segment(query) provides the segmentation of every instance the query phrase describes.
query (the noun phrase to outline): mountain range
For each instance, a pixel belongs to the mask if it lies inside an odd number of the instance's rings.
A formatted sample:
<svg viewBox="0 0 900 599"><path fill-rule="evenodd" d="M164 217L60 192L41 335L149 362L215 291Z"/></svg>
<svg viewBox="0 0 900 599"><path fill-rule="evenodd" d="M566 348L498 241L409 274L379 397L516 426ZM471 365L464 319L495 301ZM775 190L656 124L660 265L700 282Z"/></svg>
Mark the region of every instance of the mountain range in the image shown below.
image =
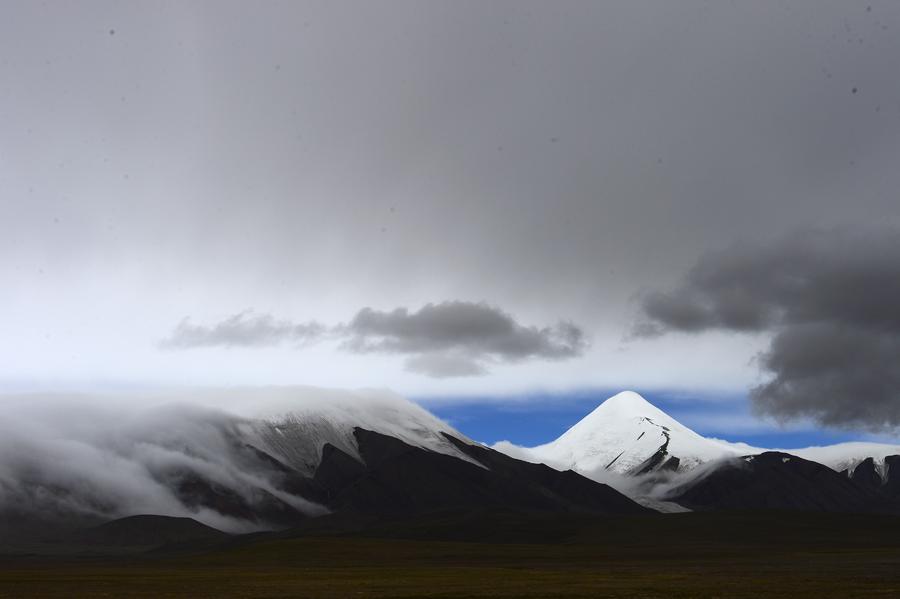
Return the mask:
<svg viewBox="0 0 900 599"><path fill-rule="evenodd" d="M558 468L577 470L587 476L598 476L605 472L629 475L639 475L661 470L685 472L714 461L762 453L773 450L704 437L680 423L635 392L625 391L611 397L552 442L532 448L520 447L508 442L495 443L494 448L517 458L546 463ZM885 457L900 454L900 445L859 442L850 442L821 447L780 450L801 458L819 463L837 471L852 470L863 461L871 458L879 476L884 476Z"/></svg>
<svg viewBox="0 0 900 599"><path fill-rule="evenodd" d="M554 441L531 449L504 442L488 447L465 436L418 405L390 393L333 393L314 401L283 391L276 406L255 417L199 407L165 406L131 416L114 435L89 435L85 423L72 423L55 437L0 456L0 530L6 538L33 538L34 532L87 530L112 520L144 514L189 518L227 533L300 527L331 513L345 519L381 520L452 512L505 511L520 513L604 516L635 515L651 511L780 510L868 513L900 513L900 446L871 443L851 443L786 451L768 449L703 437L675 420L634 392L623 392L608 399ZM134 520L116 530L132 530ZM127 487L115 485L127 475ZM47 443L66 451L51 452Z"/></svg>
<svg viewBox="0 0 900 599"><path fill-rule="evenodd" d="M897 487L900 483L900 445L854 442L787 450L762 448L704 437L682 424L634 392L626 391L609 398L551 443L529 448L502 441L493 445L494 449L523 460L547 464L559 469L571 469L593 480L608 482L643 503L662 510L743 508L810 509L829 511L896 511Z"/></svg>

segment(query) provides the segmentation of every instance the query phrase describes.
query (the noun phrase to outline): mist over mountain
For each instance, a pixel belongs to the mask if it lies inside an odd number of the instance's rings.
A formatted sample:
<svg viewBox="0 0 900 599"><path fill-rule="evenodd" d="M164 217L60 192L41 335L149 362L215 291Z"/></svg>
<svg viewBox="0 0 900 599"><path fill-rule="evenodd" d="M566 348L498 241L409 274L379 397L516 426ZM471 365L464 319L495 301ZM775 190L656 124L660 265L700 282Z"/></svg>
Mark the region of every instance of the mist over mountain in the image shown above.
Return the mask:
<svg viewBox="0 0 900 599"><path fill-rule="evenodd" d="M2 398L5 412L0 443L0 514L8 526L31 519L55 527L82 525L138 514L189 517L229 533L279 529L344 508L359 513L411 513L455 507L498 507L597 512L642 509L613 490L577 475L514 460L480 446L417 405L391 393L374 391L344 392L306 388L270 388L163 394L128 403L121 397L78 398L79 413L60 410L74 400L70 397L26 395Z"/></svg>
<svg viewBox="0 0 900 599"><path fill-rule="evenodd" d="M6 417L0 427L0 521L6 529L70 529L141 514L188 518L230 533L281 529L330 514L406 517L450 509L506 509L555 513L638 514L646 507L662 511L733 509L739 507L889 512L896 509L894 460L900 445L857 443L793 450L789 454L701 437L631 391L614 395L551 443L529 449L499 442L491 449L472 440L416 404L388 392L370 391L346 392L308 388L249 388L166 393L127 402L127 396L78 397L79 412L61 409L72 404L73 397L28 395L3 397Z"/></svg>

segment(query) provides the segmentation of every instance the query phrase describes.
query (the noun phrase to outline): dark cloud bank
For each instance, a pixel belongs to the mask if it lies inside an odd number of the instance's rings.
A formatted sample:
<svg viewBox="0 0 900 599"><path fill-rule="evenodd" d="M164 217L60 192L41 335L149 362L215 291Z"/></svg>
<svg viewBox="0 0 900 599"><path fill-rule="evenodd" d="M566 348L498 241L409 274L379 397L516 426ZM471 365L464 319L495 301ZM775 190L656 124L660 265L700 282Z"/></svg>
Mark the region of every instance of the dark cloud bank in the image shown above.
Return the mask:
<svg viewBox="0 0 900 599"><path fill-rule="evenodd" d="M589 344L582 328L563 320L553 326L538 327L522 325L511 315L496 307L483 303L449 301L436 304L428 304L413 313L403 307L390 311L379 311L368 307L359 311L349 323L329 327L316 322L297 323L247 311L236 314L214 325L195 325L185 318L175 329L170 337L162 341L161 346L170 350L209 347L265 347L288 343L303 345L327 339L340 339L340 349L361 354L395 354L407 356L406 370L438 378L481 375L487 373L487 366L494 363L512 363L530 359L561 360L580 356Z"/></svg>
<svg viewBox="0 0 900 599"><path fill-rule="evenodd" d="M675 331L694 333L711 330L772 333L771 346L759 356L759 366L772 377L750 391L757 411L781 420L809 417L829 426L885 430L900 426L900 231L844 230L802 232L768 246L740 245L704 256L686 275L679 287L669 292L654 292L642 297L643 320L635 327L638 336L654 336Z"/></svg>

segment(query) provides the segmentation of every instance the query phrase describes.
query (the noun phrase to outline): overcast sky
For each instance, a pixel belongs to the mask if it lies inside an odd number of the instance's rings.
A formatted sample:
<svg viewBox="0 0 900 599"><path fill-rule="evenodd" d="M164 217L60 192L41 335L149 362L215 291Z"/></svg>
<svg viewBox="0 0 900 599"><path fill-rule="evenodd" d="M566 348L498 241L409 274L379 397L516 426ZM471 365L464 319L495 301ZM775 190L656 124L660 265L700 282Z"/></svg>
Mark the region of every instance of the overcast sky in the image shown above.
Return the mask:
<svg viewBox="0 0 900 599"><path fill-rule="evenodd" d="M0 17L0 389L111 388L124 386L266 384L388 387L416 397L483 396L593 388L663 389L734 396L784 374L774 342L796 320L775 319L747 327L712 318L685 324L677 312L699 294L690 275L709 256L742 244L750 261L770 247L786 248L805 231L877 231L887 238L900 222L900 76L900 5L893 2L329 2L297 2L4 2ZM792 311L786 300L764 296L765 309ZM844 418L803 409L771 414Z"/></svg>

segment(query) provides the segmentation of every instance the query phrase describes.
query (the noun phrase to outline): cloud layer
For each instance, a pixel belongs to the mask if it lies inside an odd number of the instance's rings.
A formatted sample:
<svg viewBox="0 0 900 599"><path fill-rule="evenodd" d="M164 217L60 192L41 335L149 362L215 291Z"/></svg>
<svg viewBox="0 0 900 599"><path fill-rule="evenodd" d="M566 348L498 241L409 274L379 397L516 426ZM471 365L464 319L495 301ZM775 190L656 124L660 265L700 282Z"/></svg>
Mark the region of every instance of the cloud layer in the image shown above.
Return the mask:
<svg viewBox="0 0 900 599"><path fill-rule="evenodd" d="M0 25L0 182L0 330L6 343L0 344L0 388L89 388L138 384L296 384L388 386L416 396L499 395L576 387L732 390L750 379L743 348L700 337L670 353L647 343L621 352L615 343L594 343L588 360L571 360L552 368L495 368L492 377L438 380L387 368L323 344L297 360L292 332L273 323L278 351L157 352L152 343L188 314L196 325L211 324L246 307L304 321L307 314L329 325L348 321L362 306L418 308L435 299L477 298L541 327L564 315L599 339L619 336L635 290L659 284L704 251L740 239L758 240L802 226L873 223L899 225L900 153L900 2L812 2L611 2L504 0L485 2L131 2L6 0ZM244 328L263 325L248 314L234 331L192 330L196 346L224 335L237 347Z"/></svg>
<svg viewBox="0 0 900 599"><path fill-rule="evenodd" d="M759 356L759 366L773 377L750 391L756 410L783 420L811 417L826 425L881 430L900 426L900 231L846 229L803 231L770 245L740 245L702 257L674 291L648 293L641 302L643 317L634 330L640 336L655 336L675 331L694 333L716 329L737 332L772 332L770 348Z"/></svg>
<svg viewBox="0 0 900 599"><path fill-rule="evenodd" d="M447 301L440 303L429 303L414 313L403 307L387 312L364 307L348 323L329 327L313 322L298 324L268 315L244 311L211 326L194 325L187 318L177 325L171 335L160 343L162 348L183 349L207 347L269 347L289 342L304 344L331 338L342 340L339 347L345 351L361 354L397 354L407 356L406 367L409 371L437 378L484 375L488 363L512 363L530 359L563 360L580 356L589 344L583 330L571 322L561 321L555 325L542 327L521 325L511 315L496 307L483 303Z"/></svg>

